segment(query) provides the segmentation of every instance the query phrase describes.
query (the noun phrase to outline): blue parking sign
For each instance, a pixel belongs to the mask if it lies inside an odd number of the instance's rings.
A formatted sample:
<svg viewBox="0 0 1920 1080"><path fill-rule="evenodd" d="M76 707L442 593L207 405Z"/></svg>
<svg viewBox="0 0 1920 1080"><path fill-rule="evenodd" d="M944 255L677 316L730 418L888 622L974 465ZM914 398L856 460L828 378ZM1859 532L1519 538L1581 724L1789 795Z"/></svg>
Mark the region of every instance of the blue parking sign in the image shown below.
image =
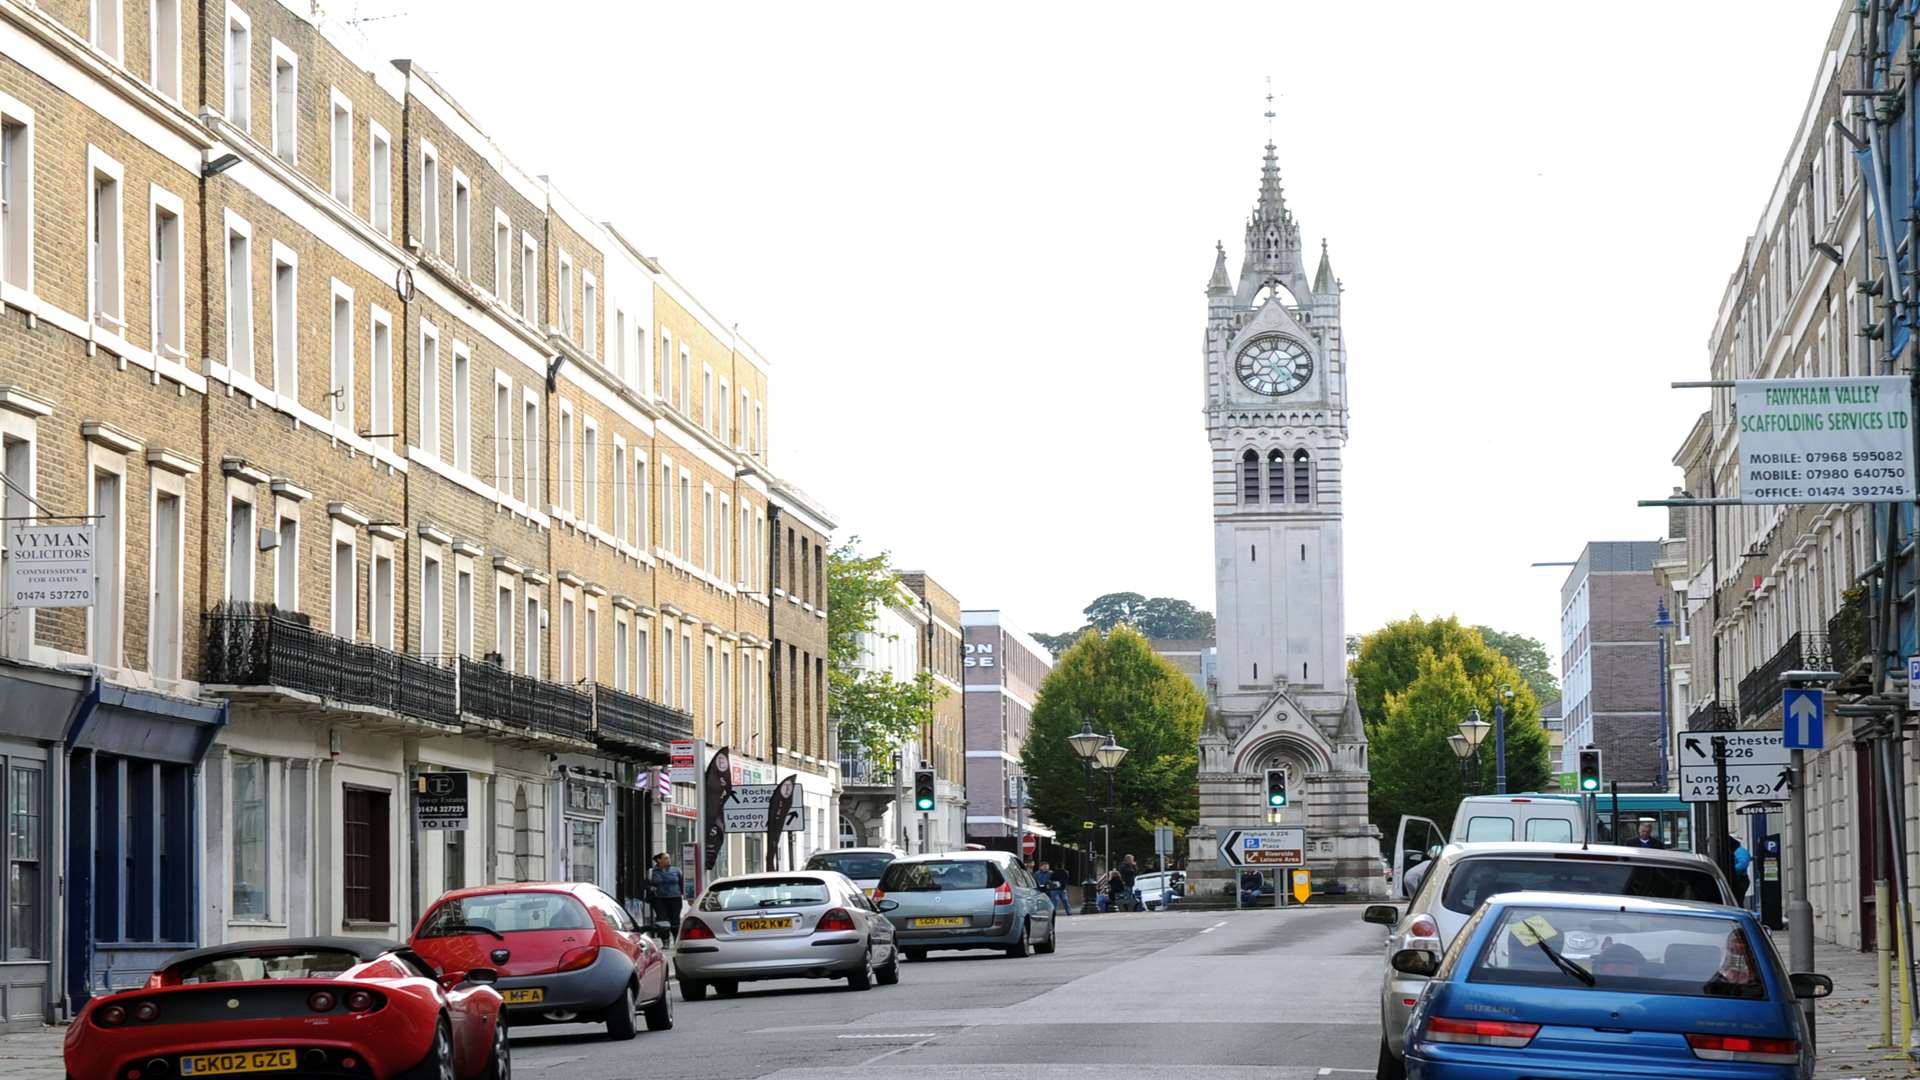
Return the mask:
<svg viewBox="0 0 1920 1080"><path fill-rule="evenodd" d="M1824 745L1824 691L1819 689L1786 689L1782 700L1784 720L1783 743L1789 749L1821 749Z"/></svg>

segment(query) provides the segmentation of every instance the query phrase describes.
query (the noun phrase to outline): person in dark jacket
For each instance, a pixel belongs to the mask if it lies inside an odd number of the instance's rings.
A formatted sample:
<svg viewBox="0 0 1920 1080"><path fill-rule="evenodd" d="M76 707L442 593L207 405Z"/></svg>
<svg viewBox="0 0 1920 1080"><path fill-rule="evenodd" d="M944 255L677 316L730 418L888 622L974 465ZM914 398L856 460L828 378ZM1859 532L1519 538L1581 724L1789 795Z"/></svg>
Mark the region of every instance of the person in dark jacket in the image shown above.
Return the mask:
<svg viewBox="0 0 1920 1080"><path fill-rule="evenodd" d="M684 876L679 868L672 865L670 857L665 851L654 856L654 864L648 875L649 899L656 924L664 923L666 938L671 941L677 933L685 892Z"/></svg>

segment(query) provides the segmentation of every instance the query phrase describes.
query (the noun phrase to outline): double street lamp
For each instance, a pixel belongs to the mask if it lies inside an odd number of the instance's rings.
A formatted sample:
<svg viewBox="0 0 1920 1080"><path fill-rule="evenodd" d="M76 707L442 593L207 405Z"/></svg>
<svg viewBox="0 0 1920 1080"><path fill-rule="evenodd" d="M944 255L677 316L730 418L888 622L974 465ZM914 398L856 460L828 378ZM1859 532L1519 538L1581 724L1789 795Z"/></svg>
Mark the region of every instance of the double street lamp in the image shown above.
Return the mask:
<svg viewBox="0 0 1920 1080"><path fill-rule="evenodd" d="M1477 706L1471 710L1468 719L1459 724L1459 733L1449 736L1449 745L1457 757L1464 782L1470 770L1477 775L1480 764L1480 748L1490 728L1495 735L1496 779L1495 794L1506 794L1505 743L1505 703L1515 695L1509 685L1501 684L1495 707L1495 721L1491 726L1483 720Z"/></svg>
<svg viewBox="0 0 1920 1080"><path fill-rule="evenodd" d="M1127 748L1120 746L1111 734L1102 735L1093 731L1090 719L1084 718L1081 731L1066 738L1070 749L1082 761L1086 777L1086 797L1090 816L1093 809L1092 771L1096 766L1107 773L1109 793L1104 813L1108 844L1106 863L1111 868L1110 834L1111 816L1115 808L1115 794L1114 775L1121 762L1129 752ZM1089 831L1087 848L1092 852L1092 837Z"/></svg>

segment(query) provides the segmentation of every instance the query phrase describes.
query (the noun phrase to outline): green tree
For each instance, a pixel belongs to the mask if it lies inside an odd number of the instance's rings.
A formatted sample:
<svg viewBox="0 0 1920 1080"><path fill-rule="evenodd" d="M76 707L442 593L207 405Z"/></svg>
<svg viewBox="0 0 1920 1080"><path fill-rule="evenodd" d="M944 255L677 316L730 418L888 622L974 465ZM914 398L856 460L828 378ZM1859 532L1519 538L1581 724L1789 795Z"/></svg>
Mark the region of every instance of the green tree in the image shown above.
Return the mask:
<svg viewBox="0 0 1920 1080"><path fill-rule="evenodd" d="M1556 701L1561 697L1557 679L1552 672L1552 661L1542 642L1535 638L1521 634L1502 632L1486 626L1476 626L1477 630L1486 644L1502 654L1516 667L1533 691L1536 698L1543 703Z"/></svg>
<svg viewBox="0 0 1920 1080"><path fill-rule="evenodd" d="M1109 631L1122 624L1134 624L1148 602L1145 596L1136 592L1117 592L1102 595L1091 602L1083 611L1088 626L1103 632Z"/></svg>
<svg viewBox="0 0 1920 1080"><path fill-rule="evenodd" d="M1082 632L1076 632L1057 634L1040 633L1036 632L1031 635L1039 644L1048 649L1053 658L1057 660L1078 638Z"/></svg>
<svg viewBox="0 0 1920 1080"><path fill-rule="evenodd" d="M1198 820L1197 745L1206 707L1204 698L1187 676L1151 650L1145 637L1129 626L1118 626L1107 634L1083 633L1063 655L1041 685L1022 756L1035 818L1053 826L1065 840L1078 839L1082 820L1106 821L1107 780L1096 771L1092 785L1094 811L1089 813L1087 772L1066 741L1087 720L1101 734L1110 734L1129 751L1114 776L1113 851L1116 859L1128 852L1143 856L1152 850L1152 829L1160 823L1188 829Z"/></svg>
<svg viewBox="0 0 1920 1080"><path fill-rule="evenodd" d="M831 551L827 563L829 698L843 749L860 752L875 763L887 761L896 747L918 735L931 720L934 706L947 691L933 682L930 672L921 671L911 680L896 680L890 672L863 671L861 667L861 634L876 633L881 608L900 599L904 587L893 572L888 553L860 554L855 536Z"/></svg>

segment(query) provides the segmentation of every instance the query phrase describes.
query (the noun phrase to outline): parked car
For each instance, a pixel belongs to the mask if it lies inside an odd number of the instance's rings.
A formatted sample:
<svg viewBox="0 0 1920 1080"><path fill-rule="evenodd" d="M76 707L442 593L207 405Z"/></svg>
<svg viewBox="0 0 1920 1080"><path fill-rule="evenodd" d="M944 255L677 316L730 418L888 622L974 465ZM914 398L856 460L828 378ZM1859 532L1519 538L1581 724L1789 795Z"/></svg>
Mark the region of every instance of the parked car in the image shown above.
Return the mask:
<svg viewBox="0 0 1920 1080"><path fill-rule="evenodd" d="M923 960L931 949L1002 949L1009 957L1054 953L1058 939L1053 905L1029 873L1012 853L981 850L905 856L889 866L873 898L894 925L899 943L909 960Z"/></svg>
<svg viewBox="0 0 1920 1080"><path fill-rule="evenodd" d="M1805 1080L1813 1075L1814 1051L1797 998L1826 996L1833 986L1825 975L1786 973L1768 935L1749 912L1715 904L1614 896L1524 892L1502 894L1486 901L1441 959L1424 949L1399 950L1392 959L1397 968L1430 978L1406 1027L1406 1066L1413 1080L1513 1080L1539 1076L1727 1080Z"/></svg>
<svg viewBox="0 0 1920 1080"><path fill-rule="evenodd" d="M904 853L892 848L882 847L844 848L817 852L808 859L803 869L813 871L831 871L843 874L871 896L886 868Z"/></svg>
<svg viewBox="0 0 1920 1080"><path fill-rule="evenodd" d="M892 925L858 885L841 873L800 871L751 874L720 879L709 885L681 926L674 952L675 971L685 1000L700 1001L711 987L723 996L735 994L743 981L806 978L846 979L851 990L867 990L876 982L887 986L898 982L900 958Z"/></svg>
<svg viewBox="0 0 1920 1080"><path fill-rule="evenodd" d="M620 904L594 885L568 882L490 885L453 891L439 898L422 917L409 940L415 952L447 971L484 966L495 968L510 1022L515 1026L575 1022L604 1023L611 1039L631 1039L636 1033L635 1011L642 1011L649 1031L671 1028L674 1022L665 953Z"/></svg>
<svg viewBox="0 0 1920 1080"><path fill-rule="evenodd" d="M1186 892L1186 879L1183 871L1166 871L1140 874L1135 881L1135 891L1145 909L1151 911L1169 908L1185 899Z"/></svg>
<svg viewBox="0 0 1920 1080"><path fill-rule="evenodd" d="M511 1049L493 970L479 965L440 973L402 944L361 938L325 937L244 942L194 950L171 957L143 988L92 998L67 1030L64 1042L65 1069L71 1080L119 1080L126 1077L184 1077L230 1073L387 1077L504 1077L509 1074Z"/></svg>
<svg viewBox="0 0 1920 1080"><path fill-rule="evenodd" d="M1487 898L1503 893L1527 890L1646 897L1732 905L1733 892L1717 867L1705 857L1691 853L1652 849L1564 844L1451 844L1433 861L1404 912L1392 904L1372 905L1365 909L1364 920L1392 927L1386 942L1385 960L1409 948L1440 956ZM1381 981L1382 1038L1377 1075L1383 1080L1401 1077L1402 1036L1425 979L1387 962Z"/></svg>

